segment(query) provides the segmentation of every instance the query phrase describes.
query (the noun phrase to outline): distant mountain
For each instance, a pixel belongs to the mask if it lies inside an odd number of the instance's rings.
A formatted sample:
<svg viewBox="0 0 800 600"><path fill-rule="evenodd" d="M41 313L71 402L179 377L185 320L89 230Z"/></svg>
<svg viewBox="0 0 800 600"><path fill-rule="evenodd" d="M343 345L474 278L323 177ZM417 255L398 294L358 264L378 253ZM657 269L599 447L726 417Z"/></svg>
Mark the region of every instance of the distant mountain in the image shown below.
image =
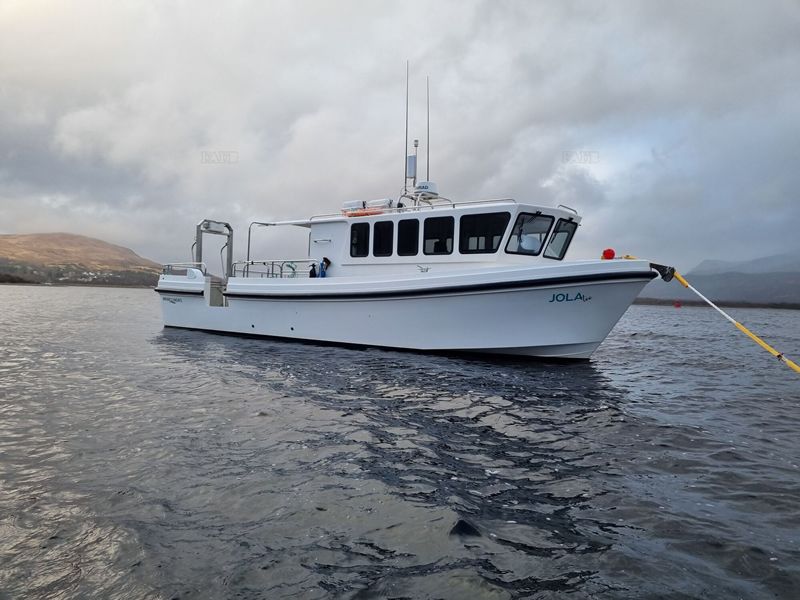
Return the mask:
<svg viewBox="0 0 800 600"><path fill-rule="evenodd" d="M800 304L800 257L789 254L783 254L739 262L712 260L706 260L684 275L693 286L710 299L717 302L737 302L757 304ZM665 283L659 279L647 285L640 295L642 298L685 301L699 299L692 292L684 288L676 281Z"/></svg>
<svg viewBox="0 0 800 600"><path fill-rule="evenodd" d="M800 257L793 254L782 254L738 262L715 260L705 260L688 273L694 275L711 275L729 273L760 274L800 272Z"/></svg>
<svg viewBox="0 0 800 600"><path fill-rule="evenodd" d="M17 282L76 284L121 285L155 285L161 268L159 264L139 256L130 249L85 236L63 233L0 235L0 282L13 283Z"/></svg>

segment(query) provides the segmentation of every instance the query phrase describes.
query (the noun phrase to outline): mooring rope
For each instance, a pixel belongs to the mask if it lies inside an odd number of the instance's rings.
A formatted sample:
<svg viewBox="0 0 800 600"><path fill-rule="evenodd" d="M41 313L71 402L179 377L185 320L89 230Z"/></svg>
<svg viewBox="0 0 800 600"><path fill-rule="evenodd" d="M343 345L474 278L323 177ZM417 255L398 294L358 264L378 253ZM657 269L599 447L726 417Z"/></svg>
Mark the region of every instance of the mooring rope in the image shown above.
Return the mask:
<svg viewBox="0 0 800 600"><path fill-rule="evenodd" d="M794 362L775 349L758 336L752 332L742 324L734 319L691 285L685 278L672 268L651 263L651 267L657 270L665 281L669 281L674 277L682 285L694 293L742 332L764 349L783 363L796 372L800 373L800 367ZM623 259L636 259L636 257L629 255L624 255ZM603 259L607 256L604 254ZM613 258L613 251L611 255Z"/></svg>
<svg viewBox="0 0 800 600"><path fill-rule="evenodd" d="M704 301L718 312L738 329L779 360L784 363L796 372L800 373L800 367L794 362L786 357L764 341L739 322L734 319L702 294L695 288L682 276L676 271L673 275L678 281L682 285L693 292Z"/></svg>

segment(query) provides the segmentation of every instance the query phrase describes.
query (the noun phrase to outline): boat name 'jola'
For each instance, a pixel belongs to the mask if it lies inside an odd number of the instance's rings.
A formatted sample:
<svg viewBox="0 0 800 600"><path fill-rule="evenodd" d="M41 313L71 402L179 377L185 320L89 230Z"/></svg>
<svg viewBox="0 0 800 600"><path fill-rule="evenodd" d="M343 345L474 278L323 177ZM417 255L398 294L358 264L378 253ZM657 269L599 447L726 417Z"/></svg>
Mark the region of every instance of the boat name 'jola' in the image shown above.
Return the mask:
<svg viewBox="0 0 800 600"><path fill-rule="evenodd" d="M553 294L551 299L547 302L566 302L581 301L586 302L591 300L591 296L584 296L582 293L578 292L573 296L568 293L561 293Z"/></svg>

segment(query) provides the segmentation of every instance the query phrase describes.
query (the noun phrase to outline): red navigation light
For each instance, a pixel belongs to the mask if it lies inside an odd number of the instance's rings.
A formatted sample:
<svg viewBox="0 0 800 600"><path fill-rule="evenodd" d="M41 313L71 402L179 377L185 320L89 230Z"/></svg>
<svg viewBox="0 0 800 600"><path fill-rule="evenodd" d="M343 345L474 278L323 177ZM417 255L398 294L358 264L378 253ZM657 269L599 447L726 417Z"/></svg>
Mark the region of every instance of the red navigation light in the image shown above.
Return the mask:
<svg viewBox="0 0 800 600"><path fill-rule="evenodd" d="M609 260L611 260L615 258L615 253L614 249L610 248L608 248L603 251L602 255L602 259Z"/></svg>

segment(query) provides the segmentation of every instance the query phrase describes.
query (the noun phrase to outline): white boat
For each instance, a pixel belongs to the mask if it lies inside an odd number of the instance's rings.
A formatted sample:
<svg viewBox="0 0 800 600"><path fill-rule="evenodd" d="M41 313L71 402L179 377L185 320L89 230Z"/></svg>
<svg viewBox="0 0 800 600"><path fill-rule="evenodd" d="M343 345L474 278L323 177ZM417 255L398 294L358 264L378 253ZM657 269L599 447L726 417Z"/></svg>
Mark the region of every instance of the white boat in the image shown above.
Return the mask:
<svg viewBox="0 0 800 600"><path fill-rule="evenodd" d="M161 298L165 326L234 334L425 351L461 351L549 358L587 359L596 350L642 289L659 272L669 276L668 269L644 260L568 260L564 259L582 219L574 210L563 206L549 208L508 199L456 202L439 197L433 184L424 181L397 199L346 203L340 213L291 221L250 223L246 260L233 263L233 230L227 223L205 219L197 226L193 263L166 264L156 289ZM308 255L300 259L250 259L250 240L255 227L303 227L308 229ZM203 262L202 241L205 233L227 236L227 259L223 278L212 277Z"/></svg>

